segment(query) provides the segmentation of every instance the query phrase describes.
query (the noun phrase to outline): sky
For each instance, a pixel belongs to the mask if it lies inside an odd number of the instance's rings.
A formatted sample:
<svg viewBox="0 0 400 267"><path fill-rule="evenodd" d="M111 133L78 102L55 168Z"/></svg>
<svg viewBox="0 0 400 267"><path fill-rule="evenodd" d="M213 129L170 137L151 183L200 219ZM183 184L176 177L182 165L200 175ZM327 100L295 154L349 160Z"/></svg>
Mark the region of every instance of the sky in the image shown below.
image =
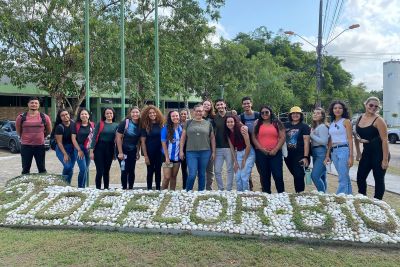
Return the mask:
<svg viewBox="0 0 400 267"><path fill-rule="evenodd" d="M325 54L337 56L343 60L342 67L352 74L354 84L363 83L367 86L367 90L381 90L383 86L383 62L400 59L400 0L323 0L324 26L323 45L349 26L353 24L360 24L359 28L347 31L327 45L324 49ZM281 30L291 30L302 36L313 44L317 45L318 24L319 0L226 0L225 6L221 8L221 19L217 22L210 23L217 28L215 39L221 37L232 39L240 32L249 33L261 26L266 26L268 30L277 33ZM304 50L313 51L316 49L296 36L289 36L291 42L302 42ZM326 38L331 27L331 38Z"/></svg>

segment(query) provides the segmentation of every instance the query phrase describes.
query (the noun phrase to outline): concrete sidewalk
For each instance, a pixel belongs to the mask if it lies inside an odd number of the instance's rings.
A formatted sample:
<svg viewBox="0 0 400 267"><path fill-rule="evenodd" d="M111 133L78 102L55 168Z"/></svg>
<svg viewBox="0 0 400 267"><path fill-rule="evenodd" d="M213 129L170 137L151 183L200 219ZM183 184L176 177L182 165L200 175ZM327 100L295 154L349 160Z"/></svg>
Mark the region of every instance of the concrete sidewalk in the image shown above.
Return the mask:
<svg viewBox="0 0 400 267"><path fill-rule="evenodd" d="M394 193L400 194L400 176L395 175L388 173L386 173L385 178L385 183L386 191L388 191ZM356 181L357 176L357 172L358 166L353 166L350 170L350 178L354 181ZM367 184L372 186L376 186L375 185L373 174L371 170L367 179ZM331 164L331 170L329 170L329 165L327 168L329 173L333 175L337 176L338 174L334 166L334 164ZM355 193L357 192L352 192Z"/></svg>

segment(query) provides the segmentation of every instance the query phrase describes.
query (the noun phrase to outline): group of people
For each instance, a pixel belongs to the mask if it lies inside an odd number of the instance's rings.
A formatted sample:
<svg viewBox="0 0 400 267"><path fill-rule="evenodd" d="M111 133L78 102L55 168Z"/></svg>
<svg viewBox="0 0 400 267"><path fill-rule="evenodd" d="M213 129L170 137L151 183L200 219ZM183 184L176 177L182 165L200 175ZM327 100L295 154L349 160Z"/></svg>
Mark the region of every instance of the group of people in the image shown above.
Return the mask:
<svg viewBox="0 0 400 267"><path fill-rule="evenodd" d="M327 113L323 108L316 108L313 112L311 126L304 123L304 114L299 106L290 108L287 122L282 123L269 105L263 105L258 112L252 109L253 104L251 97L243 97L242 102L243 113L239 115L234 111L227 111L226 101L217 98L214 105L210 99L194 106L192 120L187 109L169 111L166 118L156 106L149 105L141 110L137 107L132 107L127 116L119 123L115 123L115 112L113 108L105 108L100 121L96 125L90 120L90 111L81 107L74 122L68 110L62 109L58 111L53 129L49 117L39 111L39 99L31 98L28 104L29 111L18 116L16 122L17 131L21 138L22 174L28 173L34 156L40 173L46 172L45 163L44 136L50 133L54 141L56 154L63 166L63 175L67 183L71 183L75 163L79 165L78 187L85 187L90 163L93 159L96 166L96 189L109 189L110 171L112 161L117 158L121 171L121 184L123 189L133 189L135 178L135 170L136 162L142 154L147 168L147 188L151 191L154 177L156 190L166 189L175 190L179 169L181 169L183 188L189 191L193 189L197 177L198 190L211 190L215 178L218 190L231 190L235 181L237 191L253 190L253 183L251 175L254 163L258 171L263 192L271 193L271 175L275 181L276 191L280 193L286 191L283 176L283 161L293 177L295 192L302 192L305 188L305 173L312 159L311 177L317 191L327 192L327 167L332 161L338 173L338 184L337 193L353 194L349 173L354 158L353 137L355 142L356 159L360 161L357 174L358 192L365 195L367 190L366 179L372 169L375 180L375 198L382 199L385 189L384 178L389 160L386 123L379 115L380 101L375 97L368 98L365 102L365 113L359 117L354 128L350 120L348 108L343 101L332 101ZM221 174L225 162L227 173L226 185ZM359 149L363 143L363 152ZM330 123L326 122L329 115Z"/></svg>

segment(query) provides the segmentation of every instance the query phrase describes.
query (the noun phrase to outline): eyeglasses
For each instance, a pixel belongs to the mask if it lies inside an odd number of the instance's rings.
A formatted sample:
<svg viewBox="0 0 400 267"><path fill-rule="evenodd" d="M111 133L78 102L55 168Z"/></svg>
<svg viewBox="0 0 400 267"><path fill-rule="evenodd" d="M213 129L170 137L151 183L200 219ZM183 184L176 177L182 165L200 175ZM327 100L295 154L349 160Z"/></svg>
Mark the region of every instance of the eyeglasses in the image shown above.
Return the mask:
<svg viewBox="0 0 400 267"><path fill-rule="evenodd" d="M270 115L270 112L268 111L261 111L260 114L263 115Z"/></svg>
<svg viewBox="0 0 400 267"><path fill-rule="evenodd" d="M375 105L371 103L368 105L370 108L379 108L379 106L377 105Z"/></svg>

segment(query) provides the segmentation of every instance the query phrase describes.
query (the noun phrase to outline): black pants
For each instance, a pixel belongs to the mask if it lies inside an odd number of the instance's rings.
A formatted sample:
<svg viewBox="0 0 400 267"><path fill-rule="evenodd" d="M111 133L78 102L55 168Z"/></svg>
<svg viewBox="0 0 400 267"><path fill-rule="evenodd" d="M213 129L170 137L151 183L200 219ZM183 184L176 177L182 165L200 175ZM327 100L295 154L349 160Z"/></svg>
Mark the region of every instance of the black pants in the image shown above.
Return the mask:
<svg viewBox="0 0 400 267"><path fill-rule="evenodd" d="M111 142L98 142L95 147L94 152L94 159L96 167L96 178L95 180L97 189L101 189L101 187L102 177L104 180L104 189L108 189L109 187L109 179L110 175L109 174L111 166L113 159L114 147L114 143L113 141Z"/></svg>
<svg viewBox="0 0 400 267"><path fill-rule="evenodd" d="M386 170L382 169L381 165L383 158L383 154L381 146L375 146L375 149L369 148L364 145L364 148L357 172L357 178L358 192L361 194L366 195L367 191L367 184L366 180L372 168L375 184L375 194L373 198L382 199L385 191L385 185L384 178Z"/></svg>
<svg viewBox="0 0 400 267"><path fill-rule="evenodd" d="M185 159L181 161L181 165L182 179L182 186L183 184L182 188L185 189L186 187L186 183L188 175L188 172L186 159Z"/></svg>
<svg viewBox="0 0 400 267"><path fill-rule="evenodd" d="M135 174L136 158L137 150L133 150L131 151L127 151L123 153L128 157L125 160L125 170L121 170L121 184L123 189L133 189L133 187L135 179ZM121 160L118 159L118 160L121 166Z"/></svg>
<svg viewBox="0 0 400 267"><path fill-rule="evenodd" d="M45 146L43 145L21 145L21 149L20 151L21 155L22 169L22 174L29 174L32 162L33 157L34 157L36 162L37 168L39 173L44 173L46 172L45 165Z"/></svg>
<svg viewBox="0 0 400 267"><path fill-rule="evenodd" d="M290 151L289 149L288 153L288 157L285 158L285 161L286 165L290 172L293 176L294 180L294 184L296 193L299 193L304 191L305 187L305 183L304 179L305 173L303 167L300 163L300 162L303 158L303 152L299 153L295 151Z"/></svg>
<svg viewBox="0 0 400 267"><path fill-rule="evenodd" d="M266 155L262 152L260 150L256 150L256 165L260 175L260 180L262 187L262 191L271 194L271 173L276 184L275 185L278 193L284 192L283 169L282 153L281 150L274 156L270 156Z"/></svg>
<svg viewBox="0 0 400 267"><path fill-rule="evenodd" d="M162 158L162 154L160 151L156 150L157 151L148 151L148 156L150 163L147 167L147 189L152 191L153 174L155 174L156 191L161 189L161 174Z"/></svg>

